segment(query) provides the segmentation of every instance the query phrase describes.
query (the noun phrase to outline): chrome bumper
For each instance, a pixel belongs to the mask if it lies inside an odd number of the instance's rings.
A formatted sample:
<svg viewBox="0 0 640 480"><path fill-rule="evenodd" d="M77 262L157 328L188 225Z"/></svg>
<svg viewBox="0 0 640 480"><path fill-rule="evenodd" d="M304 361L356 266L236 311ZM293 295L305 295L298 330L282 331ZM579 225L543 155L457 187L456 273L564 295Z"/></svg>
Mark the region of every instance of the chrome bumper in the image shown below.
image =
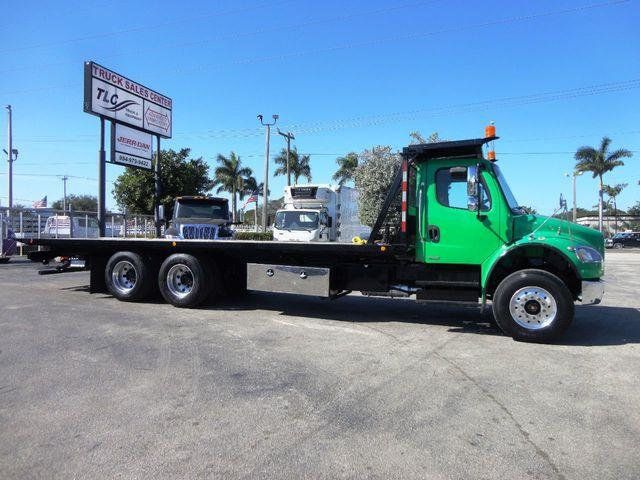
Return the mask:
<svg viewBox="0 0 640 480"><path fill-rule="evenodd" d="M582 305L599 304L603 298L604 292L604 288L605 282L601 280L597 280L593 281L582 281L582 287L581 294L578 298Z"/></svg>

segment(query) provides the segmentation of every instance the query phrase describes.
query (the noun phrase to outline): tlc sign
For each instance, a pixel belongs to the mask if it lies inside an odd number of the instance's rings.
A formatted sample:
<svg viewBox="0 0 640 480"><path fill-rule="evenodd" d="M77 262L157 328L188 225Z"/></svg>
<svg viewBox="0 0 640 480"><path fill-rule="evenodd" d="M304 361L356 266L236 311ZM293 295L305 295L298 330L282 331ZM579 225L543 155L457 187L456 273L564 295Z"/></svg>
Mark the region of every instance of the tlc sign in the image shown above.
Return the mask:
<svg viewBox="0 0 640 480"><path fill-rule="evenodd" d="M84 69L84 108L85 112L114 120L118 123L131 126L140 130L165 138L172 138L172 100L167 97L104 67L94 62L85 62Z"/></svg>

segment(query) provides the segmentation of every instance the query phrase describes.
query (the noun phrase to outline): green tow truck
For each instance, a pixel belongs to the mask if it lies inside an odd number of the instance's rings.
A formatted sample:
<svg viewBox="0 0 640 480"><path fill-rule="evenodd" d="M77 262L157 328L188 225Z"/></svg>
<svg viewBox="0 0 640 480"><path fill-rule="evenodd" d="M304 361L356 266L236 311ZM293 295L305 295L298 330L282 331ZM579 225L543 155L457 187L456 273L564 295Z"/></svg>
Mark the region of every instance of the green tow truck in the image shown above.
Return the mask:
<svg viewBox="0 0 640 480"><path fill-rule="evenodd" d="M80 257L90 271L90 292L108 291L122 301L140 300L159 290L166 301L177 307L191 307L208 300L249 290L302 294L336 299L353 291L380 296L411 296L422 302L469 303L484 306L490 301L496 322L505 333L519 340L551 342L565 331L574 317L574 305L600 303L604 292L602 280L604 249L603 237L599 232L554 218L528 214L518 205L497 163L484 157L482 148L496 139L494 131L490 129L484 138L407 146L401 153L402 161L368 241L363 244L315 243L192 239L34 239L29 242L42 246L41 250L30 255L31 260L47 263L57 257ZM388 214L399 199L401 206L399 224L389 224ZM486 157L495 158L493 150Z"/></svg>

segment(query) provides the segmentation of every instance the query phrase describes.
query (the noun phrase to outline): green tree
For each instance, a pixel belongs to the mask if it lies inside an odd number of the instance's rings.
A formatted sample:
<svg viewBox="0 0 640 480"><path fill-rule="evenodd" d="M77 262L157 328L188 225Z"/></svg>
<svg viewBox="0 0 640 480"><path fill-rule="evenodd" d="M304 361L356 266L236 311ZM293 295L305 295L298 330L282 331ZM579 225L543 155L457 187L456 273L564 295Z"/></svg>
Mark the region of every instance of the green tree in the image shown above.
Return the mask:
<svg viewBox="0 0 640 480"><path fill-rule="evenodd" d="M294 179L294 185L298 183L299 178L304 177L310 182L312 178L311 176L310 159L310 155L303 155L299 154L295 146L290 152L289 159L289 166L290 172ZM274 176L287 175L287 152L284 147L275 158L274 161L279 167L274 172Z"/></svg>
<svg viewBox="0 0 640 480"><path fill-rule="evenodd" d="M355 172L355 185L359 192L358 199L361 223L372 227L375 223L393 180L395 174L400 165L399 154L393 153L390 146L377 146L369 150L365 150L359 154L359 164ZM391 206L386 221L390 223L398 223L400 203L399 197Z"/></svg>
<svg viewBox="0 0 640 480"><path fill-rule="evenodd" d="M624 165L622 158L628 158L632 157L632 153L626 149L619 149L609 153L609 147L611 143L611 138L604 136L598 149L588 146L581 147L575 152L576 166L576 171L591 172L594 178L599 178L598 203L598 215L599 219L598 228L602 232L603 224L603 188L604 184L603 179L604 174L611 171L616 167Z"/></svg>
<svg viewBox="0 0 640 480"><path fill-rule="evenodd" d="M343 156L336 159L336 163L338 164L338 170L334 174L332 178L333 180L338 182L339 185L343 185L349 181L353 181L356 170L358 166L358 154L354 152L350 152Z"/></svg>
<svg viewBox="0 0 640 480"><path fill-rule="evenodd" d="M75 211L80 212L97 212L97 197L85 194L79 195L72 194L67 196L67 208L71 208ZM51 208L58 210L63 210L64 199L59 199L52 203Z"/></svg>
<svg viewBox="0 0 640 480"><path fill-rule="evenodd" d="M217 186L217 193L224 191L231 194L232 202L232 218L235 223L237 216L237 193L243 199L245 191L244 183L246 178L252 176L252 170L247 167L242 167L241 159L235 152L231 152L228 158L219 153L216 159L219 165L215 170L214 177L213 186Z"/></svg>
<svg viewBox="0 0 640 480"><path fill-rule="evenodd" d="M162 150L160 156L160 162L162 181L162 187L160 203L164 205L167 217L171 216L175 197L183 195L204 195L211 187L211 182L208 176L209 172L209 167L202 158L193 159L189 158L190 149L184 148L178 151L171 150ZM119 176L114 183L113 195L119 207L129 213L144 214L153 214L155 184L153 171L128 168Z"/></svg>
<svg viewBox="0 0 640 480"><path fill-rule="evenodd" d="M410 144L414 145L417 144L436 143L442 141L439 136L438 132L434 132L430 134L427 138L423 137L419 131L414 131L409 134L412 140L411 140Z"/></svg>
<svg viewBox="0 0 640 480"><path fill-rule="evenodd" d="M640 216L640 201L636 201L636 203L627 210L628 214L634 216Z"/></svg>

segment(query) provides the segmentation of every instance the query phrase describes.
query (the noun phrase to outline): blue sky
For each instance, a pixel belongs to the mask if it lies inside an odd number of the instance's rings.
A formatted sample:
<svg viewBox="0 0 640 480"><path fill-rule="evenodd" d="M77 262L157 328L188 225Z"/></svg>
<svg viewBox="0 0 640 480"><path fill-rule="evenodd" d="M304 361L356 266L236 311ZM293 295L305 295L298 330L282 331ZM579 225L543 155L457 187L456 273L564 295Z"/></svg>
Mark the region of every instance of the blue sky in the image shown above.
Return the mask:
<svg viewBox="0 0 640 480"><path fill-rule="evenodd" d="M502 138L496 145L499 162L521 204L532 205L545 214L552 212L561 191L570 199L571 183L563 174L573 170L573 152L581 145L597 145L604 134L613 138L613 148L624 147L636 152L634 157L605 178L606 183L630 183L617 202L624 209L640 199L640 30L637 25L640 9L637 1L567 0L529 2L441 0L318 2L245 0L237 1L133 2L121 1L9 2L5 0L0 36L0 104L14 106L14 146L20 153L14 168L14 202L29 203L46 195L51 201L62 197L62 182L55 175L70 175L68 193L96 193L99 119L82 112L82 70L84 60L93 60L174 99L174 138L163 142L163 148L191 147L193 156L201 156L213 166L216 154L236 151L261 181L263 174L264 134L256 119L257 113L281 115L277 126L294 132L300 152L311 153L313 181L329 182L337 156L377 145L405 146L409 141L409 131L434 132L449 140L482 136L484 125L493 119ZM596 182L586 175L578 178L578 204L587 208L597 203ZM0 162L0 200L6 205L6 161ZM270 177L271 192L281 192L286 179ZM107 179L112 182L124 168L107 164ZM6 112L2 111L0 142L6 148ZM273 136L272 153L284 145L282 137ZM108 207L115 208L108 183Z"/></svg>

